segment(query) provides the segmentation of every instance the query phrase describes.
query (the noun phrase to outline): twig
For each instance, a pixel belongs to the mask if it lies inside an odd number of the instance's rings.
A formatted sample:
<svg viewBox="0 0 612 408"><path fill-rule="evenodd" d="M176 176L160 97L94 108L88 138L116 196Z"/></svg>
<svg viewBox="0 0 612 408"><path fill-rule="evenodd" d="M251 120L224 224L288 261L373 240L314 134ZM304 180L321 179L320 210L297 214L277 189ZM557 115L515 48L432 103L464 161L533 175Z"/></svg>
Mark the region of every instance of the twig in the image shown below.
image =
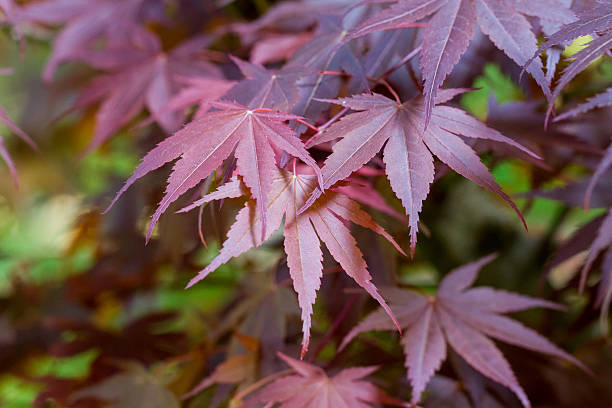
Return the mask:
<svg viewBox="0 0 612 408"><path fill-rule="evenodd" d="M304 144L307 147L311 147L310 144L314 142L318 136L320 136L330 125L334 123L350 109L346 107L339 112L330 119L329 121L322 125L317 128L320 130L307 140Z"/></svg>
<svg viewBox="0 0 612 408"><path fill-rule="evenodd" d="M381 78L385 78L393 72L398 69L405 64L420 52L422 48L422 44L414 49L399 62L390 68L379 77Z"/></svg>

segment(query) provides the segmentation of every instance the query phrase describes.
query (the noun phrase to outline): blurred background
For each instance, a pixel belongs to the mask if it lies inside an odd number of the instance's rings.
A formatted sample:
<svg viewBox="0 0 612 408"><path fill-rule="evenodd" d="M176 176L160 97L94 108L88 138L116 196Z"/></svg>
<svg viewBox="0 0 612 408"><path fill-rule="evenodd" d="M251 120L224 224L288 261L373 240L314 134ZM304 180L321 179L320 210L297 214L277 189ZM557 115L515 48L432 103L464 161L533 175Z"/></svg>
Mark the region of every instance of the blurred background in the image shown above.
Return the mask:
<svg viewBox="0 0 612 408"><path fill-rule="evenodd" d="M124 374L118 393L128 394L140 380L155 390L139 401L162 400L179 407L180 396L204 379L231 349L259 350L252 371L201 394L185 407L221 405L237 384L283 368L270 351L299 343L301 326L295 297L290 286L281 241L277 235L266 245L228 263L195 287L183 291L186 282L213 258L241 202L225 202L222 213L216 203L201 210L207 247L198 238L198 214L165 214L151 242L145 246L144 232L149 216L162 193L170 165L137 183L106 216L101 214L145 152L165 136L156 126L124 128L120 135L85 157L80 157L93 133L95 108L71 113L76 89L90 79L94 70L78 64L62 67L51 85L40 81L41 70L50 53L49 40L29 38L24 49L7 28L0 33L0 67L13 68L13 74L0 76L0 104L41 149L36 153L3 126L0 131L19 171L19 187L14 184L6 167L2 164L0 182L0 407L95 407L113 392L98 389L77 400L74 394L118 373ZM506 346L502 347L535 406L612 406L612 349L600 326L599 311L591 307L598 275L594 273L585 294L576 292L576 275L587 253L583 251L545 273L556 249L583 226L605 213L605 208L583 209L532 191L549 191L590 174L588 167L571 162L546 170L517 159L499 159L486 152L483 158L504 190L514 196L530 227L526 232L512 210L497 198L450 171L435 183L423 211L424 234L420 238L414 263L396 257L388 247L364 229L356 232L377 282L384 284L394 281L433 290L448 270L494 251L501 256L481 273L478 283L560 302L568 306L567 313L537 310L520 314L518 318L582 360L597 374L593 379L564 363ZM518 87L503 63L492 62L480 65L469 81L479 90L466 94L460 104L474 115L509 132L527 133L512 123L503 123L503 108L524 102L524 89ZM365 356L357 351L334 362L337 366L349 359L351 365L380 364L380 357L393 368L379 375L387 377L395 396L408 398L403 359L392 333L367 336L379 352ZM315 311L313 326L314 344L323 337L351 294L343 291L345 277L329 268ZM567 88L580 98L612 81L612 64L609 59L595 62ZM407 230L388 215L372 211L378 221L407 248ZM358 301L363 307L349 314L336 336L346 332L373 304L363 295ZM372 180L395 210L403 211L383 176ZM604 112L594 112L588 120L604 134L611 118ZM317 355L320 361L332 362L337 342L331 342ZM452 363L445 363L438 381L455 377ZM580 42L566 50L566 54L578 51ZM527 131L543 132L540 122ZM566 147L569 156L577 153Z"/></svg>

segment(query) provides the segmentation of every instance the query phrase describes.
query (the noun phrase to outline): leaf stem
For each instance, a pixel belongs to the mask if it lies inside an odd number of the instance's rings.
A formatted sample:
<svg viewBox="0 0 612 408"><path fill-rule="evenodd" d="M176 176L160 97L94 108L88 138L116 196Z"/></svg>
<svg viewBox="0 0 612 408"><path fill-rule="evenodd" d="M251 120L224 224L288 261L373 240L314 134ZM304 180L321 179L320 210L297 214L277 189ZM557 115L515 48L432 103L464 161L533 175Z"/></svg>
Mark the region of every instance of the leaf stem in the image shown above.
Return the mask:
<svg viewBox="0 0 612 408"><path fill-rule="evenodd" d="M385 86L393 96L397 103L401 105L402 103L397 93L394 89L385 79L381 78L373 78L366 75L366 79L375 83L379 83ZM352 76L352 74L334 71L322 71L318 74L323 75L349 76Z"/></svg>
<svg viewBox="0 0 612 408"><path fill-rule="evenodd" d="M291 120L293 120L297 121L297 122L302 124L315 131L315 132L319 132L319 128L315 127L317 126L312 125L307 122L303 120L298 118L295 118Z"/></svg>
<svg viewBox="0 0 612 408"><path fill-rule="evenodd" d="M385 78L393 72L401 67L409 61L421 51L423 45L419 45L419 46L415 48L399 62L390 68L381 75L380 78Z"/></svg>
<svg viewBox="0 0 612 408"><path fill-rule="evenodd" d="M314 142L318 136L320 136L324 131L324 130L334 123L350 109L346 107L339 112L330 119L329 121L322 125L317 128L320 130L307 140L304 144L307 148L312 146L310 144Z"/></svg>
<svg viewBox="0 0 612 408"><path fill-rule="evenodd" d="M378 80L378 82L384 85L389 91L393 96L398 104L399 105L403 104L402 103L400 98L396 91L393 88L386 80L381 78L381 79Z"/></svg>

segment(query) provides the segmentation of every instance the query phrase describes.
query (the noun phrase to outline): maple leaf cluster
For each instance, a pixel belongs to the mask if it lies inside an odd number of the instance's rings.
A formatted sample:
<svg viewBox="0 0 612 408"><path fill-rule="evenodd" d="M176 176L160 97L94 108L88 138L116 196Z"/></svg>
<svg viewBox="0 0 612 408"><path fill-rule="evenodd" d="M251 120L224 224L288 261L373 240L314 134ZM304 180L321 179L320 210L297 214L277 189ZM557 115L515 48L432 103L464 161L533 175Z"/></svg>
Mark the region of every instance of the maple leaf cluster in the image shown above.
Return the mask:
<svg viewBox="0 0 612 408"><path fill-rule="evenodd" d="M612 101L609 79L582 103L568 106L562 101L566 87L599 58L609 58L612 47L612 3L607 0L431 0L299 1L279 2L252 21L232 21L229 16L238 2L205 1L199 6L176 0L46 0L22 2L2 0L0 6L4 19L27 49L31 37L51 39L53 46L41 76L47 85L67 78L75 66L88 66L91 80L73 93L70 108L61 116L78 112L94 116L93 134L81 157L106 147L117 134L150 131L144 145L151 147L105 209L108 217L135 183L172 162L172 166L144 236L148 245L163 233L159 220L169 211L184 213L198 208L200 236L219 225L201 227L203 207L232 215L225 200L241 204L217 254L186 285L190 288L233 259L262 246L282 246L289 283L297 295L301 327L300 358L316 358L331 338L326 338L315 352L309 354L318 292L322 292L330 264L343 272L381 306L346 333L339 345L338 356L360 332L392 329L400 334L411 398L406 403L363 378L372 375L378 367L345 368L332 376L316 365L277 354L291 369L252 383L261 339L248 340L238 331L233 334L250 354L230 357L185 398L191 398L212 384L240 384L234 406L368 407L380 404L416 406L439 376L434 376L452 353L487 380L507 387L524 407L532 406L525 390L493 339L568 361L589 373L585 364L530 328L502 314L538 307L562 311L560 304L488 287L471 288L481 267L493 260L493 255L451 270L433 290L376 286L380 267L359 238L366 229L382 238L405 263L420 259L418 238L431 234L423 219L428 202L440 197L439 180L452 171L498 197L519 216L513 222L528 227L522 212L486 166L498 159L517 158L534 168L533 190L525 196L553 198L572 206L605 208L604 212L575 233L558 250L547 265L550 270L587 249L577 286L583 292L588 285L589 270L602 266L595 304L601 308L604 327L612 298L612 197L609 193L612 162L611 133L600 135L585 128L584 115L604 115ZM111 406L133 406L150 387L159 406L180 406L165 388L172 379L159 380L142 365L152 363L143 354L167 359L156 343L183 336L156 335L147 327L134 333L148 343L135 364L104 367L103 381L63 397L68 405L90 397L117 401L137 387L134 397ZM528 100L499 105L492 101L485 119L475 117L459 100L477 91L470 86L480 71L478 49L484 47L522 86ZM107 358L132 359L128 346L93 327L67 324ZM585 153L599 157L584 164L594 172L589 177L552 190L545 188L573 163L572 155ZM35 149L36 143L0 109L0 122ZM0 138L0 153L16 180L16 168ZM238 310L235 324L246 316L267 294ZM578 37L584 47L568 58L563 49ZM353 304L349 302L331 329L332 337ZM270 299L284 305L278 287ZM203 20L189 28L191 12ZM171 223L183 216L167 214L164 218ZM275 314L283 327L286 317Z"/></svg>

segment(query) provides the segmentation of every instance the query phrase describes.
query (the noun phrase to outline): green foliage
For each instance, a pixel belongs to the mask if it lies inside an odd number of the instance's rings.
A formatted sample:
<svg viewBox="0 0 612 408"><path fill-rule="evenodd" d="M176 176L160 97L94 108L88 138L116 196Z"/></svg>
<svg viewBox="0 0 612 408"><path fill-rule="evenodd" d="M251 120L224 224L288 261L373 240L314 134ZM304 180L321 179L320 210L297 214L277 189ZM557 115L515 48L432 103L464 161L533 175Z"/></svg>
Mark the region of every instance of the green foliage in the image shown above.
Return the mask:
<svg viewBox="0 0 612 408"><path fill-rule="evenodd" d="M477 90L466 94L461 99L461 103L464 108L475 116L483 120L487 117L489 103L492 97L500 104L513 101L518 101L523 99L522 92L515 82L503 73L497 64L488 63L483 66L482 75L478 76L471 86Z"/></svg>

